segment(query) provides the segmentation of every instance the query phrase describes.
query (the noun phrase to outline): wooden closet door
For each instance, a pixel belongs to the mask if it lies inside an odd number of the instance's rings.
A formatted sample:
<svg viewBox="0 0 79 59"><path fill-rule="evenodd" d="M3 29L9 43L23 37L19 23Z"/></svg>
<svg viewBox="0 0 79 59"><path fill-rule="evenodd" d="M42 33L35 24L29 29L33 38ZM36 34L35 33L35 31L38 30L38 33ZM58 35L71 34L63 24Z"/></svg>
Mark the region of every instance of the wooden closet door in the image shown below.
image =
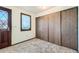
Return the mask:
<svg viewBox="0 0 79 59"><path fill-rule="evenodd" d="M48 41L48 16L46 15L47 16L43 16L42 23L42 39Z"/></svg>
<svg viewBox="0 0 79 59"><path fill-rule="evenodd" d="M37 29L36 32L38 33L36 34L39 39L40 37L40 39L48 41L48 16L43 16L41 17L36 19L37 22L36 23L37 27L36 25Z"/></svg>
<svg viewBox="0 0 79 59"><path fill-rule="evenodd" d="M50 42L60 45L61 44L61 40L60 36L61 38L60 33L60 12L55 13L51 14L49 16L49 42Z"/></svg>
<svg viewBox="0 0 79 59"><path fill-rule="evenodd" d="M77 15L78 16L77 12L78 14L77 9L78 8L71 8L73 9L66 10L61 12L62 18L62 25L61 23L62 29L62 46L68 47L74 49L78 50L77 49L77 28L78 30L77 25L77 17L78 19Z"/></svg>
<svg viewBox="0 0 79 59"><path fill-rule="evenodd" d="M36 37L40 39L42 38L42 19L43 18L39 17L37 18L36 19Z"/></svg>

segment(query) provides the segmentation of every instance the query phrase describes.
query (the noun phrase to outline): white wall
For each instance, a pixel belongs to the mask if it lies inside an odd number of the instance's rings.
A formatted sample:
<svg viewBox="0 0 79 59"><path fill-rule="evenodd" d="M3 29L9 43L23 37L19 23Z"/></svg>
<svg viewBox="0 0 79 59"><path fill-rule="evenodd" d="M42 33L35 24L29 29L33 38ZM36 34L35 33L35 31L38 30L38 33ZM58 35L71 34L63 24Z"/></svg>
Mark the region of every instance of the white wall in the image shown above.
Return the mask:
<svg viewBox="0 0 79 59"><path fill-rule="evenodd" d="M15 44L20 42L23 41L30 39L35 37L35 18L33 14L29 12L24 10L25 9L21 9L16 7L10 6L12 7L8 6L6 8L12 9L12 44ZM27 14L31 15L31 21L32 23L31 22L32 26L31 31L20 31L20 14L21 12Z"/></svg>

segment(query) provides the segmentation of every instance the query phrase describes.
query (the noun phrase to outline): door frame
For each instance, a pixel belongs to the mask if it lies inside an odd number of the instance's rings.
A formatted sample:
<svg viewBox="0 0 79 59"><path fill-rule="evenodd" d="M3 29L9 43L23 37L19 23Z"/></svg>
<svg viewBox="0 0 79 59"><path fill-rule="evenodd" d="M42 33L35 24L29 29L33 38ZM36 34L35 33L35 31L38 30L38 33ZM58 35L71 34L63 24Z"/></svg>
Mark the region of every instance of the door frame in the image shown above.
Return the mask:
<svg viewBox="0 0 79 59"><path fill-rule="evenodd" d="M10 31L9 30L10 34L10 38L8 43L10 47L12 44L12 9L11 9L4 7L0 6L0 9L8 12L8 22L10 23L8 23Z"/></svg>

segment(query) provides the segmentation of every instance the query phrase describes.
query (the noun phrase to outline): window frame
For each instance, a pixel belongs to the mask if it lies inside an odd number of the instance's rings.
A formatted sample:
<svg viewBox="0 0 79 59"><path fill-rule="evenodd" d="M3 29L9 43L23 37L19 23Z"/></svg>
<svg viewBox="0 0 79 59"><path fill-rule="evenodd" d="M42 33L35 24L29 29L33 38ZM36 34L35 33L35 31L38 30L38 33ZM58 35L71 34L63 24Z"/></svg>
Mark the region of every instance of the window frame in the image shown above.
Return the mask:
<svg viewBox="0 0 79 59"><path fill-rule="evenodd" d="M20 14L21 20L20 22L21 26L21 31L30 31L31 29L31 15L25 14L26 13L22 13ZM30 28L28 29L22 29L22 15L29 16L30 18Z"/></svg>

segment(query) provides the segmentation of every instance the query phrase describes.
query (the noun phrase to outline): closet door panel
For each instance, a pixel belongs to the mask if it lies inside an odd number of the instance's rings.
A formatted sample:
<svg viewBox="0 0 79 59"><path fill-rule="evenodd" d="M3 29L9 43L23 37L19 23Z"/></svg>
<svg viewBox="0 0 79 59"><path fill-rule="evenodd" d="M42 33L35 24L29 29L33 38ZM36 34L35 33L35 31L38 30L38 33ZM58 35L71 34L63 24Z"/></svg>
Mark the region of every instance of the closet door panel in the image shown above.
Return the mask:
<svg viewBox="0 0 79 59"><path fill-rule="evenodd" d="M48 41L48 16L43 16L36 19L36 24L37 25L36 28L37 26L36 31L37 35L36 33L37 38L41 38L40 39Z"/></svg>
<svg viewBox="0 0 79 59"><path fill-rule="evenodd" d="M66 10L61 12L62 18L62 44L63 46L75 49L77 49L77 8L71 8L73 9Z"/></svg>
<svg viewBox="0 0 79 59"><path fill-rule="evenodd" d="M42 19L43 18L39 17L37 18L36 19L36 37L40 39L42 38Z"/></svg>
<svg viewBox="0 0 79 59"><path fill-rule="evenodd" d="M60 12L58 12L56 13L50 14L49 17L49 42L50 42L60 45L61 43L60 28Z"/></svg>
<svg viewBox="0 0 79 59"><path fill-rule="evenodd" d="M43 23L42 28L42 39L48 41L48 16L46 15L47 16L43 16L42 21L42 25Z"/></svg>

